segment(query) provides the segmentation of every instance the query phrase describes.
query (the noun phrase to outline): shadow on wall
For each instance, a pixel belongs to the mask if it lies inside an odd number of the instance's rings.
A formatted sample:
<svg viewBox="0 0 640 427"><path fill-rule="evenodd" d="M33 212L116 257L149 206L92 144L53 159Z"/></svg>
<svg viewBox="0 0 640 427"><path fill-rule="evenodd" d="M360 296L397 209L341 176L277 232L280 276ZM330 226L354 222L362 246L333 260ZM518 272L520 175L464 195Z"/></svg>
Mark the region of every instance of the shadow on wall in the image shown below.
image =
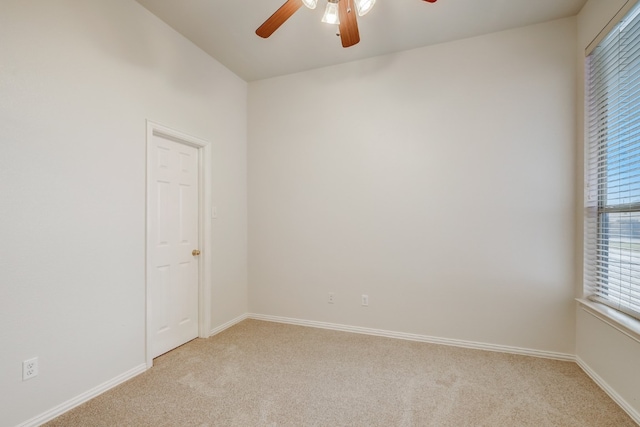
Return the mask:
<svg viewBox="0 0 640 427"><path fill-rule="evenodd" d="M154 73L159 81L180 91L201 97L203 93L202 81L210 81L212 67L225 68L210 57L201 54L201 50L186 39L176 38L172 30L168 29L165 24L136 2L92 2L74 1L75 5L69 8L69 21L65 24L77 27L77 32L83 34L86 40L92 43L94 48L105 53L120 65L158 71ZM201 57L201 64L193 66L195 57ZM120 76L114 74L113 78L117 80ZM193 55L194 51L201 55Z"/></svg>

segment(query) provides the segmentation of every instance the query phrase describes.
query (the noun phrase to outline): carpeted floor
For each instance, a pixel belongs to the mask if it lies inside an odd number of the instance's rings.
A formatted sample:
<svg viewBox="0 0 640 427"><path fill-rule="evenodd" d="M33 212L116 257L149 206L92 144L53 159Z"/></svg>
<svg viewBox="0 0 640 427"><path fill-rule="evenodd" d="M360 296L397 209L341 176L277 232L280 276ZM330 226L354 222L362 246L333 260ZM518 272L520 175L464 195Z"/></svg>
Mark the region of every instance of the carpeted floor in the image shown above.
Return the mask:
<svg viewBox="0 0 640 427"><path fill-rule="evenodd" d="M443 346L251 320L247 320L211 338L195 340L156 359L152 369L50 422L48 426L403 426L581 426L637 426L575 363Z"/></svg>

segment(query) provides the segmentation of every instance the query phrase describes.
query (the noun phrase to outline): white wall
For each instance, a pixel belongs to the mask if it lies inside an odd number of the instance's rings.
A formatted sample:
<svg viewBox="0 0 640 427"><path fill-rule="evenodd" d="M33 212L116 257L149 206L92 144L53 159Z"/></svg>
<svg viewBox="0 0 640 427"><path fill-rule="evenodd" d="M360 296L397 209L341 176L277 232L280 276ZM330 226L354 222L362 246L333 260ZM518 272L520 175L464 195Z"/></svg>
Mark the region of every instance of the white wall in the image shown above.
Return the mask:
<svg viewBox="0 0 640 427"><path fill-rule="evenodd" d="M250 310L255 313L329 322L569 354L574 354L574 265L576 29L574 17L553 22L257 82L249 84L249 260ZM370 307L360 307L360 294L369 294ZM335 291L336 303L327 305L327 293Z"/></svg>
<svg viewBox="0 0 640 427"><path fill-rule="evenodd" d="M640 422L640 371L637 366L640 359L640 342L621 332L583 308L578 306L576 310L577 323L576 356L589 373L597 376L602 385L614 393L617 401L634 415L635 420ZM628 1L624 0L589 0L578 16L578 36L577 55L579 83L578 96L578 125L577 152L578 166L577 170L578 194L577 206L578 244L576 248L577 269L579 273L577 283L577 295L582 296L582 240L584 180L583 176L584 100L584 69L585 49L622 7Z"/></svg>
<svg viewBox="0 0 640 427"><path fill-rule="evenodd" d="M11 426L44 412L145 362L145 122L146 118L214 143L213 197L220 216L213 224L214 258L212 289L212 328L247 312L246 157L246 106L247 84L172 30L132 0L2 0L0 18L0 296L0 426ZM40 361L40 376L26 382L21 382L21 361L36 355Z"/></svg>

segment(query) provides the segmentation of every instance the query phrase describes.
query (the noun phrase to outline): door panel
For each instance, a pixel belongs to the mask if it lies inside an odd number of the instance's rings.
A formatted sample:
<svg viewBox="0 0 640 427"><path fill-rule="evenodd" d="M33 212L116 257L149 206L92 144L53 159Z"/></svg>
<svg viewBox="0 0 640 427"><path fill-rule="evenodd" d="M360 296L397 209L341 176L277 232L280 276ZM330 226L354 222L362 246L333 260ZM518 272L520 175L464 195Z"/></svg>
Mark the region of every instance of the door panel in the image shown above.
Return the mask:
<svg viewBox="0 0 640 427"><path fill-rule="evenodd" d="M149 174L149 184L148 219L150 240L148 246L149 269L149 313L151 337L151 350L152 358L160 355L198 336L198 257L191 254L194 249L199 249L198 234L198 149L155 135L151 142L151 158Z"/></svg>

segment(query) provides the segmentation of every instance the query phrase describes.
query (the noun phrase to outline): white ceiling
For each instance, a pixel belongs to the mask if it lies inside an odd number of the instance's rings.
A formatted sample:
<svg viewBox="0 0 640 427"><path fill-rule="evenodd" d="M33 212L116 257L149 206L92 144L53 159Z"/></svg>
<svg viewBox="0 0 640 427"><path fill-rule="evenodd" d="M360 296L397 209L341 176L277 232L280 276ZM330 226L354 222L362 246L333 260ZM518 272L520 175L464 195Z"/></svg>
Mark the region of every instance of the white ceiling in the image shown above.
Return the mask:
<svg viewBox="0 0 640 427"><path fill-rule="evenodd" d="M358 20L361 43L346 49L342 47L334 26L320 23L326 0L319 0L317 9L313 10L302 7L268 39L259 38L254 31L286 0L136 0L141 4L246 81L252 81L351 61L474 36L576 15L587 0L441 0L433 4L418 0L378 0L373 10Z"/></svg>

